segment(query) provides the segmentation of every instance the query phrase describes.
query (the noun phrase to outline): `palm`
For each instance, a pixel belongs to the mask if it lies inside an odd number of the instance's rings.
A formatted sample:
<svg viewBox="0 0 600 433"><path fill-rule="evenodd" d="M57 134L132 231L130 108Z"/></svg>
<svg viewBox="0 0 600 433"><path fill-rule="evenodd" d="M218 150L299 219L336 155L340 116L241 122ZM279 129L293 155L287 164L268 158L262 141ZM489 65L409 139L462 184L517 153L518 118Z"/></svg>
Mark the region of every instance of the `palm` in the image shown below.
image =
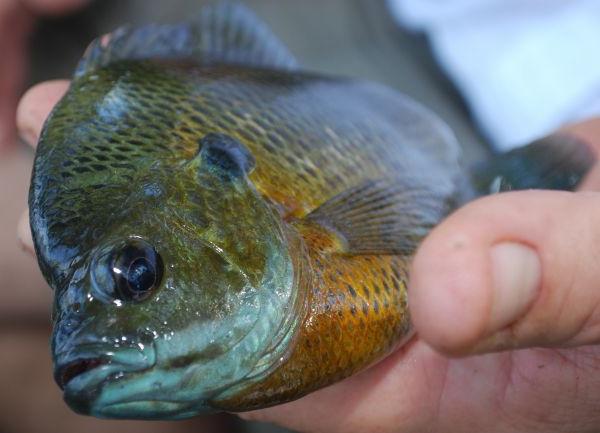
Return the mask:
<svg viewBox="0 0 600 433"><path fill-rule="evenodd" d="M598 372L600 368L600 347L567 350L533 349L500 353L461 359L448 359L434 352L424 343L417 339L376 366L356 376L297 401L251 414L251 418L266 419L303 431L336 433L334 432L452 432L539 431L548 432L548 425L556 425L557 431L567 423L573 431L593 431L599 419L590 419L600 395Z"/></svg>

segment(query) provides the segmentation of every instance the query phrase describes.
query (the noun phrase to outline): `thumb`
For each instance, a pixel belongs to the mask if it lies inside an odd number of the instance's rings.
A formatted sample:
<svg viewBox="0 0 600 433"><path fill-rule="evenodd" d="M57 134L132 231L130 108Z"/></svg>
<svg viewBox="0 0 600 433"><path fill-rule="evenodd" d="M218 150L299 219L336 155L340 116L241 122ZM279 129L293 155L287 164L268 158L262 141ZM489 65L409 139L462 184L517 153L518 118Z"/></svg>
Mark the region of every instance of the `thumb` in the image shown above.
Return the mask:
<svg viewBox="0 0 600 433"><path fill-rule="evenodd" d="M421 246L412 265L409 298L415 326L422 339L438 350L448 354L459 355L533 346L566 347L600 342L600 241L600 194L539 191L504 193L478 200L457 211L433 231Z"/></svg>

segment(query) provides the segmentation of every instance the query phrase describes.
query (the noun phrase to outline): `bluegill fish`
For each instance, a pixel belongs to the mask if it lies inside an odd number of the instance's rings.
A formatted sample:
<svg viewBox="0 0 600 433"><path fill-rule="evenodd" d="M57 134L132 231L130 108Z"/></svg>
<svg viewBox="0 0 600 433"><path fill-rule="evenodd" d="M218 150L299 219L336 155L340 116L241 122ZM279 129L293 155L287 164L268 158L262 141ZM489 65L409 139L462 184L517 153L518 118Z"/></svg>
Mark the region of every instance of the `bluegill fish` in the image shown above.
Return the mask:
<svg viewBox="0 0 600 433"><path fill-rule="evenodd" d="M244 411L289 401L349 376L383 358L413 335L405 293L408 265L421 239L453 208L493 186L498 190L539 186L573 189L592 162L589 151L575 143L564 146L560 137L501 156L471 178L459 165L459 147L447 126L426 108L386 87L372 83L305 72L262 23L240 5L222 5L204 9L197 20L184 24L119 29L107 39L94 42L81 60L69 90L47 119L37 151L30 194L30 221L40 269L55 292L52 345L56 379L68 404L77 412L102 417L162 419L183 418L215 410Z"/></svg>

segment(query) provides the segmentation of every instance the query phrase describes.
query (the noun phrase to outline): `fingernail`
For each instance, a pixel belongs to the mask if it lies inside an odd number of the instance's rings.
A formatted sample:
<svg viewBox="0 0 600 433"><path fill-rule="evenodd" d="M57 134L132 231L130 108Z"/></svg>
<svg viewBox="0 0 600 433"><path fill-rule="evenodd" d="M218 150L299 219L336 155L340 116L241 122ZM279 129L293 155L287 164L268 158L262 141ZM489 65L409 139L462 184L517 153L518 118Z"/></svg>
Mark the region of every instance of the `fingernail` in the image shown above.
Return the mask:
<svg viewBox="0 0 600 433"><path fill-rule="evenodd" d="M37 134L32 130L28 129L24 129L19 131L19 137L22 141L28 145L33 147L36 144L37 140Z"/></svg>
<svg viewBox="0 0 600 433"><path fill-rule="evenodd" d="M18 224L17 231L19 240L24 250L31 254L35 255L35 251L29 225L29 215L27 210L21 217Z"/></svg>
<svg viewBox="0 0 600 433"><path fill-rule="evenodd" d="M488 330L488 335L492 335L512 324L523 316L534 300L538 292L541 281L541 266L539 256L535 250L523 244L512 242L506 242L495 245L490 251L494 293Z"/></svg>

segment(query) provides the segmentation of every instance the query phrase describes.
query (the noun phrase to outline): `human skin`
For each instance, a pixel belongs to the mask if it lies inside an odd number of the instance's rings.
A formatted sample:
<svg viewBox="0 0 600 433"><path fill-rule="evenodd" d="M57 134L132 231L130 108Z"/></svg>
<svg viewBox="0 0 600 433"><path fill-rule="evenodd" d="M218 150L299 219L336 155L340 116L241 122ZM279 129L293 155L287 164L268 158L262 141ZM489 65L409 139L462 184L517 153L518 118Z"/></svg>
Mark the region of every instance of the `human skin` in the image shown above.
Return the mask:
<svg viewBox="0 0 600 433"><path fill-rule="evenodd" d="M436 227L419 248L411 269L409 299L417 335L410 343L367 371L290 403L241 415L246 419L273 422L299 431L336 433L393 432L491 432L597 432L600 424L600 303L598 253L600 249L600 232L595 223L600 220L600 170L594 169L577 193L538 191L512 192L479 199L458 210ZM36 86L25 95L18 109L18 124L22 136L33 145L50 110L66 90L68 82L56 81ZM597 153L600 148L600 119L564 128L589 144ZM23 243L32 247L25 216L19 230Z"/></svg>
<svg viewBox="0 0 600 433"><path fill-rule="evenodd" d="M0 0L0 51L2 55L2 65L0 69L0 154L16 144L15 127L15 111L19 97L22 91L26 68L27 42L28 37L32 30L35 17L39 15L53 15L65 13L85 4L89 0Z"/></svg>
<svg viewBox="0 0 600 433"><path fill-rule="evenodd" d="M30 150L17 141L15 114L19 97L25 91L24 84L27 73L28 38L34 28L36 17L43 15L53 15L70 12L88 2L85 0L0 0L0 51L1 55L0 68L0 196L3 202L0 211L0 236L0 276L2 280L2 288L0 292L0 321L5 324L46 322L50 307L50 293L46 291L39 292L45 285L40 272L31 269L35 261L21 251L13 229L26 202L32 156Z"/></svg>

